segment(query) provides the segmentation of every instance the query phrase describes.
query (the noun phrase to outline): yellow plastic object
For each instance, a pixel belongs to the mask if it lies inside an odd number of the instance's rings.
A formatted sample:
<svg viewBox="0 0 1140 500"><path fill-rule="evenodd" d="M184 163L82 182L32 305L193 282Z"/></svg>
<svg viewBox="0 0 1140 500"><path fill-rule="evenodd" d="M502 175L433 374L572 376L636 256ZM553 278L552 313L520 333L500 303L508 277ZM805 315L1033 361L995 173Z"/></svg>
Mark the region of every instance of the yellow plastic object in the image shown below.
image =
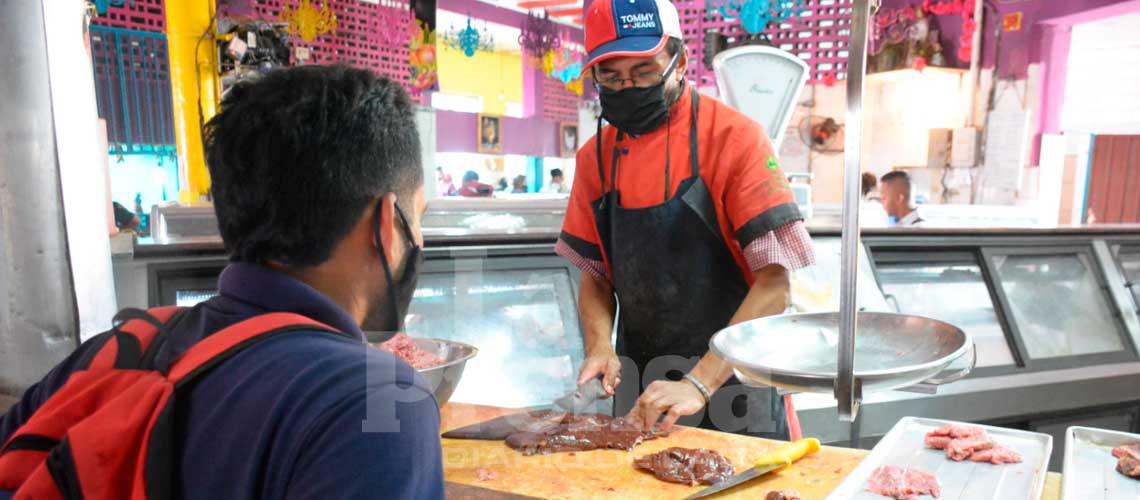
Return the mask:
<svg viewBox="0 0 1140 500"><path fill-rule="evenodd" d="M176 145L179 159L181 191L179 199L198 199L209 191L210 181L204 160L200 125L216 114L218 105L219 82L214 42L212 20L215 8L213 0L180 0L166 3L165 9ZM199 114L199 101L202 109Z"/></svg>
<svg viewBox="0 0 1140 500"><path fill-rule="evenodd" d="M796 461L805 456L816 452L820 450L820 442L815 438L806 438L791 443L765 455L756 461L755 467L764 467L776 465L783 465L778 469L773 470L782 470L792 465Z"/></svg>

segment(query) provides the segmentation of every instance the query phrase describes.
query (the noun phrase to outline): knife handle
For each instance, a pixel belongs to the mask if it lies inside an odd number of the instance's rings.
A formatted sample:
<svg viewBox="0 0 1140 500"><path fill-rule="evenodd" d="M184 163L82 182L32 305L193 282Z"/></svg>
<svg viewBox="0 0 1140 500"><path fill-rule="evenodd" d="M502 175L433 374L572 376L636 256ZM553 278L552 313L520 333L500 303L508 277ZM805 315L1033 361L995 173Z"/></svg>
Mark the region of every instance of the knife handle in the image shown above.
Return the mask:
<svg viewBox="0 0 1140 500"><path fill-rule="evenodd" d="M774 465L782 465L781 469L786 468L796 461L805 456L817 452L820 448L820 442L815 438L805 438L786 445L761 457L755 464L756 467L762 467Z"/></svg>

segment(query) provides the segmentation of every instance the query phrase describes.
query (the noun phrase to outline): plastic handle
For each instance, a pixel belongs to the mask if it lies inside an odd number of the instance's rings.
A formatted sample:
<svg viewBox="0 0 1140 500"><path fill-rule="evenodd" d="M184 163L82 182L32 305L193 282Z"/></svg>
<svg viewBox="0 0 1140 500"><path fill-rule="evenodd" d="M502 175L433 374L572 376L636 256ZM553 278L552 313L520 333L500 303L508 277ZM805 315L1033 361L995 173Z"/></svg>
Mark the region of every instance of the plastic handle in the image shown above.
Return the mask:
<svg viewBox="0 0 1140 500"><path fill-rule="evenodd" d="M782 465L781 469L785 468L806 455L817 452L821 446L819 440L815 438L805 438L786 445L761 457L755 464L756 467L764 467L774 465Z"/></svg>

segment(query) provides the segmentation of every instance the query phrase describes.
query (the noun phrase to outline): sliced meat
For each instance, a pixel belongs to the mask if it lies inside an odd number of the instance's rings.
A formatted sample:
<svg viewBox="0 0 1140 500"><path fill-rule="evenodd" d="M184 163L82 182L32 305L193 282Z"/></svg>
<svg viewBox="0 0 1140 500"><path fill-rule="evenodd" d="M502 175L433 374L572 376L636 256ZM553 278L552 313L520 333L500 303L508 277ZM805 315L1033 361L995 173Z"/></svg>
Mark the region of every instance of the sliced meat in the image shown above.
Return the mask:
<svg viewBox="0 0 1140 500"><path fill-rule="evenodd" d="M1134 444L1118 446L1112 450L1112 455L1117 458L1122 458L1126 456L1131 456L1140 460L1140 442Z"/></svg>
<svg viewBox="0 0 1140 500"><path fill-rule="evenodd" d="M1130 455L1125 455L1119 459L1117 466L1117 471L1128 477L1140 479L1140 459Z"/></svg>
<svg viewBox="0 0 1140 500"><path fill-rule="evenodd" d="M994 447L995 443L987 436L980 436L976 437L968 437L952 440L949 445L945 448L947 457L955 461L961 461L966 459L976 452L990 449Z"/></svg>
<svg viewBox="0 0 1140 500"><path fill-rule="evenodd" d="M1019 463L1023 461L1021 454L1014 450L998 445L996 445L991 448L974 452L967 458L971 461L978 462L986 462L996 464Z"/></svg>
<svg viewBox="0 0 1140 500"><path fill-rule="evenodd" d="M643 440L666 436L667 432L656 429L651 432L643 432L639 426L622 418L616 418L602 414L567 414L554 426L548 421L533 429L528 429L508 435L505 444L525 455L544 454L563 452L586 451L597 449L622 449L628 451L640 444Z"/></svg>
<svg viewBox="0 0 1140 500"><path fill-rule="evenodd" d="M895 466L883 466L876 469L868 479L867 492L894 498L898 500L909 500L921 495L930 495L936 498L941 495L941 487L937 478L934 474L917 469L906 469Z"/></svg>
<svg viewBox="0 0 1140 500"><path fill-rule="evenodd" d="M934 449L945 449L953 440L953 438L949 436L927 434L925 438L925 443L927 447Z"/></svg>
<svg viewBox="0 0 1140 500"><path fill-rule="evenodd" d="M1140 479L1140 443L1132 443L1134 444L1121 446L1114 448L1112 452L1113 456L1118 458L1117 471L1126 476Z"/></svg>
<svg viewBox="0 0 1140 500"><path fill-rule="evenodd" d="M977 451L992 448L994 444L984 429L977 427L953 424L948 424L926 434L925 439L925 446L936 449L945 449L949 458L956 461L964 460Z"/></svg>
<svg viewBox="0 0 1140 500"><path fill-rule="evenodd" d="M764 498L764 500L802 500L801 494L794 490L773 490L768 492Z"/></svg>
<svg viewBox="0 0 1140 500"><path fill-rule="evenodd" d="M635 460L634 465L638 468L652 472L658 479L669 482L693 485L701 484L710 485L723 481L731 477L735 472L733 465L724 457L715 451L704 449L691 449L672 447L657 453L644 456Z"/></svg>

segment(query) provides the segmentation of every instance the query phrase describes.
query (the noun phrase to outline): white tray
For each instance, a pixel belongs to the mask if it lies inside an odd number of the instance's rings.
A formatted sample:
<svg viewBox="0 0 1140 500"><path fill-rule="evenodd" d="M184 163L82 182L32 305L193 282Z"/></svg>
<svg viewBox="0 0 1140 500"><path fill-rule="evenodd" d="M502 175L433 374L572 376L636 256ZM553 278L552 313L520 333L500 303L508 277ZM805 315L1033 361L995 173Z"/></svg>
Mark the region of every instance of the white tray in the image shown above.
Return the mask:
<svg viewBox="0 0 1140 500"><path fill-rule="evenodd" d="M867 480L876 468L885 465L918 468L936 475L942 487L942 499L971 500L1038 500L1042 494L1052 446L1052 437L1044 434L952 421L911 417L903 417L827 499L832 500L882 500L886 497L865 492ZM967 461L957 462L947 459L944 450L928 449L923 441L928 432L950 423L979 427L987 430L997 443L1020 453L1024 459L1022 463L997 465Z"/></svg>
<svg viewBox="0 0 1140 500"><path fill-rule="evenodd" d="M1140 499L1140 479L1129 478L1116 471L1117 459L1111 455L1112 447L1140 442L1140 435L1108 430L1075 426L1067 428L1063 475L1062 500L1107 500L1112 499L1131 500Z"/></svg>

